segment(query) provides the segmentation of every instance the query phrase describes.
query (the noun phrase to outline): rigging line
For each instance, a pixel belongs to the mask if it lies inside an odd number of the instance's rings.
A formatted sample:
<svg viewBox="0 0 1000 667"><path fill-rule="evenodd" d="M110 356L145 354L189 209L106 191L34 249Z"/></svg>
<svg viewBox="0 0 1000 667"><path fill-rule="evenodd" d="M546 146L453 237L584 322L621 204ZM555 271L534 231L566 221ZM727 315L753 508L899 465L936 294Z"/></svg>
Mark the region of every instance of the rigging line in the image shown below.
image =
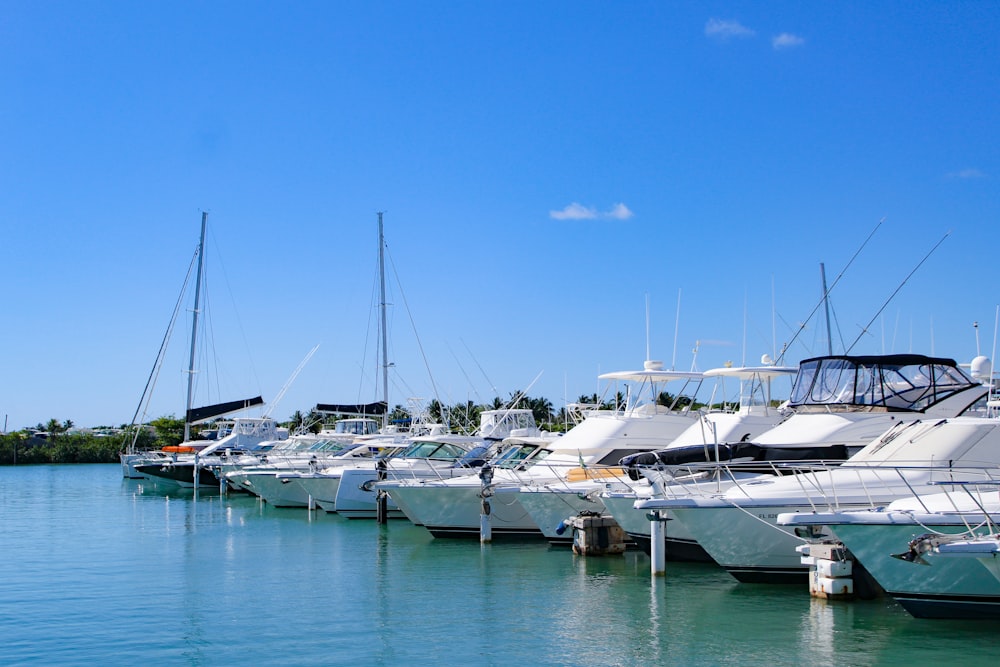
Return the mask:
<svg viewBox="0 0 1000 667"><path fill-rule="evenodd" d="M483 400L476 389L474 384L465 369L463 365L454 352L450 344L445 343L453 358L458 365L461 372L472 389L473 394L479 401Z"/></svg>
<svg viewBox="0 0 1000 667"><path fill-rule="evenodd" d="M371 338L372 321L375 319L376 306L378 298L377 293L379 281L378 277L377 266L372 282L371 294L369 302L370 306L369 311L362 354L362 361L360 365L361 374L360 374L356 401L362 402L362 396L367 373L366 368L367 352ZM376 367L378 364L379 358L379 354L376 350ZM377 385L377 377L375 381Z"/></svg>
<svg viewBox="0 0 1000 667"><path fill-rule="evenodd" d="M422 342L419 335L403 289L399 279L393 259L386 242L385 248L395 281L396 288L399 292L404 304L404 308L410 321L421 357L428 375L434 397L437 398L438 394L436 386Z"/></svg>
<svg viewBox="0 0 1000 667"><path fill-rule="evenodd" d="M839 319L836 313L836 309L832 309L832 316L835 326L838 337L840 339L841 349L846 349L845 340L844 342L843 333L839 323Z"/></svg>
<svg viewBox="0 0 1000 667"><path fill-rule="evenodd" d="M224 262L224 258L220 251L216 250L214 255L219 263L227 293L233 308L234 317L243 343L246 356L247 366L249 366L250 374L259 394L262 393L260 379L254 361L246 331L241 318L239 310L236 306L236 301ZM222 244L218 242L214 234L214 228L210 227L208 231L211 235L214 243L214 248L221 248ZM221 389L219 389L220 393L220 401L221 399Z"/></svg>
<svg viewBox="0 0 1000 667"><path fill-rule="evenodd" d="M461 337L460 340L481 373L496 397L499 397L499 391L495 385L487 375L483 367L479 364L478 360L471 350Z"/></svg>
<svg viewBox="0 0 1000 667"><path fill-rule="evenodd" d="M858 256L884 221L886 217L882 217L877 224L841 271L833 282L825 291L823 296L810 313L808 317L801 323L799 328L792 337L783 345L781 353L777 357L776 363L780 363L791 344L805 328L807 323L810 321L820 307L827 301L832 290L837 285L848 269Z"/></svg>
<svg viewBox="0 0 1000 667"><path fill-rule="evenodd" d="M846 351L848 355L854 347L866 333L868 329L912 276L928 258L929 258L951 233L950 229L931 249L911 271L884 303L868 323L861 331L858 336L852 344Z"/></svg>
<svg viewBox="0 0 1000 667"><path fill-rule="evenodd" d="M175 326L198 255L197 250L193 256L176 302L157 355L131 422L133 426L137 426L137 419L142 411L142 422L145 421L152 392L158 378L170 337ZM138 427L132 443L133 447L138 437Z"/></svg>

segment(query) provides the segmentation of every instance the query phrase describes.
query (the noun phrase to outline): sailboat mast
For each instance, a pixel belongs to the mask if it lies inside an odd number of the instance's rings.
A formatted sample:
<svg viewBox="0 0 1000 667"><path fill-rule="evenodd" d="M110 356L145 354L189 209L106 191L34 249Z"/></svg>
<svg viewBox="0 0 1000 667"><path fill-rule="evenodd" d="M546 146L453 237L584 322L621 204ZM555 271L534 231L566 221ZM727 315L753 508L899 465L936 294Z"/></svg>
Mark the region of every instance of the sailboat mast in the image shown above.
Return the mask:
<svg viewBox="0 0 1000 667"><path fill-rule="evenodd" d="M828 353L831 357L833 354L832 339L828 295L828 291L825 272L825 265L821 261L820 266L821 277L823 292L823 301L825 308L828 348Z"/></svg>
<svg viewBox="0 0 1000 667"><path fill-rule="evenodd" d="M184 431L184 441L188 441L190 437L190 423L188 416L192 407L194 372L198 321L200 312L200 306L205 239L207 222L207 212L203 212L202 216L200 240L198 248L198 260L196 276L194 308L193 312L188 373L187 392Z"/></svg>
<svg viewBox="0 0 1000 667"><path fill-rule="evenodd" d="M379 211L378 216L379 256L380 296L381 335L382 355L382 370L383 396L385 403L385 411L383 415L383 430L387 430L389 416L388 393L388 371L386 317L385 281L384 260L383 212Z"/></svg>

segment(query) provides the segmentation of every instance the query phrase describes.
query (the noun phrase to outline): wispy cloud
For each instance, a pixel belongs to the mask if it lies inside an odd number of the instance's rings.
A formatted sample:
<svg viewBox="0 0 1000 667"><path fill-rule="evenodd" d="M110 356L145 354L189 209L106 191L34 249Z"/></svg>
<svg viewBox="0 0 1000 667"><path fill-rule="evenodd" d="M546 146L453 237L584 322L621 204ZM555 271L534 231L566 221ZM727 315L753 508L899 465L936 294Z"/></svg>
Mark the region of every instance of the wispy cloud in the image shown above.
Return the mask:
<svg viewBox="0 0 1000 667"><path fill-rule="evenodd" d="M705 30L706 36L724 41L731 38L744 37L752 37L756 34L755 31L742 25L738 21L724 20L712 18L706 23Z"/></svg>
<svg viewBox="0 0 1000 667"><path fill-rule="evenodd" d="M968 168L947 174L948 178L972 180L973 179L982 179L987 177L988 175L978 169L972 168Z"/></svg>
<svg viewBox="0 0 1000 667"><path fill-rule="evenodd" d="M633 217L634 213L623 203L617 203L604 215L607 217L621 220L625 220Z"/></svg>
<svg viewBox="0 0 1000 667"><path fill-rule="evenodd" d="M782 33L772 38L772 45L775 50L785 49L799 47L805 45L805 39L799 36L789 33Z"/></svg>
<svg viewBox="0 0 1000 667"><path fill-rule="evenodd" d="M575 202L570 204L563 209L550 211L550 217L559 220L568 220L593 219L597 217L596 209L590 207L586 207L581 204Z"/></svg>
<svg viewBox="0 0 1000 667"><path fill-rule="evenodd" d="M623 203L617 203L613 207L606 211L600 212L594 207L588 207L576 202L574 202L559 210L552 210L548 213L552 219L561 220L610 219L626 220L633 217L634 213Z"/></svg>

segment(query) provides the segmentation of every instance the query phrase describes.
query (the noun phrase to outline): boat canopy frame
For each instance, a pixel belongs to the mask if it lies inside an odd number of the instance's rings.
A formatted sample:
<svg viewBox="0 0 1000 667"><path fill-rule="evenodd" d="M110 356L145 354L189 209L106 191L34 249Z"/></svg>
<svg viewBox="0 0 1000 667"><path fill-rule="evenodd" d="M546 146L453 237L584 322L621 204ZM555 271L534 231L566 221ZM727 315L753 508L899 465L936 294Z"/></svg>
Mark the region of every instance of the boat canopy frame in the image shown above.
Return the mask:
<svg viewBox="0 0 1000 667"><path fill-rule="evenodd" d="M861 356L841 355L817 357L801 361L788 405L799 412L836 409L841 410L903 412L923 412L929 407L953 395L979 385L976 381L964 373L953 359L911 354Z"/></svg>

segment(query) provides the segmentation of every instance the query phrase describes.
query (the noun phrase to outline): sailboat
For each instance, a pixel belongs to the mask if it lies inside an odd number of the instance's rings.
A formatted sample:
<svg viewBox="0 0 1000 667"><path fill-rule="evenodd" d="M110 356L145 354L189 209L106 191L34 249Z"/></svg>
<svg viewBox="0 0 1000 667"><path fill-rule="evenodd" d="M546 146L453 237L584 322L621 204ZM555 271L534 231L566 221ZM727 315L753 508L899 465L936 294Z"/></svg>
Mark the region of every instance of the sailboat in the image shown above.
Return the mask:
<svg viewBox="0 0 1000 667"><path fill-rule="evenodd" d="M273 418L236 418L192 439L192 426L241 412L264 403L262 396L193 408L195 363L203 277L205 241L208 213L203 211L199 241L195 254L196 268L195 289L188 370L187 391L183 443L153 452L142 452L137 450L136 444L154 384L164 358L168 339L175 323L184 291L179 299L142 397L134 415L130 441L121 456L123 475L128 478L149 478L179 486L192 487L202 484L218 484L215 475L203 465L203 457L218 452L242 451L281 437Z"/></svg>
<svg viewBox="0 0 1000 667"><path fill-rule="evenodd" d="M340 441L341 447L322 456L310 450L296 457L281 458L269 456L266 464L226 472L225 477L230 484L256 494L269 504L276 507L306 507L318 504L325 509L335 502L341 474L344 468L359 465L374 469L374 456L387 450L401 449L416 431L402 432L389 427L388 378L385 282L385 245L383 213L378 211L378 274L380 289L381 374L383 400L364 404L317 404L314 411L321 414L354 415L358 417L336 421L334 432L325 432L328 439ZM381 416L380 423L372 417Z"/></svg>

